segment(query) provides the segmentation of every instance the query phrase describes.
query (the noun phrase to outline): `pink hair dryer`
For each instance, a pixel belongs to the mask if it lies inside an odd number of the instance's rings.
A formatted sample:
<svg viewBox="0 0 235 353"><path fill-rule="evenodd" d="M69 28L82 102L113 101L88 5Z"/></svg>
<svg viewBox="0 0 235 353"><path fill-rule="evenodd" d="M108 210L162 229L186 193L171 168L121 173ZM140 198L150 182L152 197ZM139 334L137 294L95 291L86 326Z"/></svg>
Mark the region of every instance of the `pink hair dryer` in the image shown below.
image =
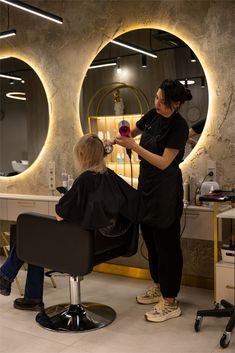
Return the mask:
<svg viewBox="0 0 235 353"><path fill-rule="evenodd" d="M123 120L119 122L118 126L119 132L121 136L129 137L130 133L130 125L128 121L124 120Z"/></svg>

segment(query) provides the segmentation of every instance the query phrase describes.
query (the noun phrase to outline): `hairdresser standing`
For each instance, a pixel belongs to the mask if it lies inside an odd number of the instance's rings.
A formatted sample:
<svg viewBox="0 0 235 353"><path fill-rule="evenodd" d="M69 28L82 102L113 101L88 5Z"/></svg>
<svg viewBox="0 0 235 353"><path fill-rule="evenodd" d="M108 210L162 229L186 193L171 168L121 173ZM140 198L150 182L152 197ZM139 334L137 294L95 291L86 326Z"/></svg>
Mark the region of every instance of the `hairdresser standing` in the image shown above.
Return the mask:
<svg viewBox="0 0 235 353"><path fill-rule="evenodd" d="M180 289L183 261L180 240L180 220L183 209L183 199L182 176L179 165L182 161L185 147L188 137L188 126L185 120L179 113L179 109L184 102L192 99L191 93L177 80L164 80L160 86L155 96L155 108L151 110L138 121L135 128L131 129L131 137L116 137L116 143L134 151L139 155L140 162L139 189L142 191L146 213L141 225L142 234L148 250L150 273L155 284L143 295L137 296L137 302L143 304L155 303L154 309L144 314L147 321L160 322L182 315L176 297ZM141 133L140 145L137 144L133 138Z"/></svg>

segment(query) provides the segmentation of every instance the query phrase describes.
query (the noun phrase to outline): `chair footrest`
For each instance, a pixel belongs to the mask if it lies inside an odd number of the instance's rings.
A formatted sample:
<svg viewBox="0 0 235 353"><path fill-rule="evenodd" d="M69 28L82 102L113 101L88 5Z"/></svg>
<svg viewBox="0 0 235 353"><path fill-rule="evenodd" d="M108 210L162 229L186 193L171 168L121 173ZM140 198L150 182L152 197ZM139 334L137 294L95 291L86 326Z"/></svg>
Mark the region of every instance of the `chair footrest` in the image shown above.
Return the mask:
<svg viewBox="0 0 235 353"><path fill-rule="evenodd" d="M110 307L102 304L87 302L85 302L80 305L72 305L68 303L55 305L47 308L41 312L36 316L36 320L39 325L46 329L54 331L65 332L83 332L90 331L102 328L110 324L116 317L116 312Z"/></svg>

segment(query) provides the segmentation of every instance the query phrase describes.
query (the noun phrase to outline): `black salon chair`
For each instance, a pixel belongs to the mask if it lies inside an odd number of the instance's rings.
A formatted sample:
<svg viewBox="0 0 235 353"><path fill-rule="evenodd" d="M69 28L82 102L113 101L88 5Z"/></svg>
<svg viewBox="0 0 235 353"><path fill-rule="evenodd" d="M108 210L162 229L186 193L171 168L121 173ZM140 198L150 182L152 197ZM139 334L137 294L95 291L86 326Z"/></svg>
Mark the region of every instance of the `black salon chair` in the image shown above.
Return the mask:
<svg viewBox="0 0 235 353"><path fill-rule="evenodd" d="M65 332L81 332L93 330L101 328L109 324L115 319L116 315L115 311L111 307L102 304L87 302L81 302L80 283L84 276L92 271L93 267L108 260L121 256L132 256L137 252L138 246L138 225L134 224L125 224L120 227L120 222L113 222L110 227L94 232L85 231L75 224L64 221L58 223L54 217L30 213L19 215L17 222L17 253L18 257L28 263L48 268L52 268L56 271L69 274L70 303L54 305L45 309L36 316L36 320L40 325L49 330Z"/></svg>

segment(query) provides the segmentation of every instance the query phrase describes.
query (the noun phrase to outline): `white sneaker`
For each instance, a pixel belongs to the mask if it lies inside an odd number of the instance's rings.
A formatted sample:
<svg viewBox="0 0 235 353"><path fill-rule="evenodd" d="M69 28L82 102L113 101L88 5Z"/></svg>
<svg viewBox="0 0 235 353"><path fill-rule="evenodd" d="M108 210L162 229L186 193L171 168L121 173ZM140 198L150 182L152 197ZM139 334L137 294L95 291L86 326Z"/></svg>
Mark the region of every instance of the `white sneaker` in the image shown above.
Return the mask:
<svg viewBox="0 0 235 353"><path fill-rule="evenodd" d="M173 304L170 304L166 299L162 298L162 299L159 303L155 305L154 309L150 311L145 314L145 317L147 321L156 322L162 322L169 319L179 317L181 314L181 310L177 301L175 300Z"/></svg>
<svg viewBox="0 0 235 353"><path fill-rule="evenodd" d="M149 304L158 303L163 299L162 296L160 289L160 287L158 284L153 286L142 295L140 295L136 297L136 301L140 304Z"/></svg>

